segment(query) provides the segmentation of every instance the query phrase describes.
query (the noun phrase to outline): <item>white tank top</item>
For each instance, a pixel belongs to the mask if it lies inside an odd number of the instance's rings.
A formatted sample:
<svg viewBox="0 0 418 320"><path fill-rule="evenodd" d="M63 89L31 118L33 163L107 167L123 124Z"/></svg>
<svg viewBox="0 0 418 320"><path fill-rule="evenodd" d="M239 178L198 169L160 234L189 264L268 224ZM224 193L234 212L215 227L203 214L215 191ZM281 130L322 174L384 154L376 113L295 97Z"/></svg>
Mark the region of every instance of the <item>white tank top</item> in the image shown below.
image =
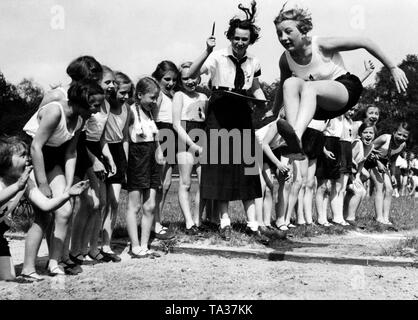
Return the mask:
<svg viewBox="0 0 418 320"><path fill-rule="evenodd" d="M340 76L347 73L343 60L339 52L335 52L329 56L325 56L319 49L317 42L317 38L315 35L312 39L312 58L310 63L306 65L300 65L295 62L288 51L285 51L286 58L290 69L292 71L293 75L306 81L311 80L334 80Z"/></svg>
<svg viewBox="0 0 418 320"><path fill-rule="evenodd" d="M381 156L385 158L389 155L390 144L392 137L392 135L390 134L385 134L385 143L378 149L377 150L381 152ZM390 150L390 155L392 156L400 153L404 148L406 144L407 143L403 142L397 148Z"/></svg>
<svg viewBox="0 0 418 320"><path fill-rule="evenodd" d="M351 119L347 119L343 114L342 117L342 133L340 139L341 141L345 141L352 142L354 138L353 133L353 122Z"/></svg>
<svg viewBox="0 0 418 320"><path fill-rule="evenodd" d="M328 120L318 120L312 119L308 126L309 128L314 129L318 131L323 132L327 126L328 122Z"/></svg>
<svg viewBox="0 0 418 320"><path fill-rule="evenodd" d="M399 155L396 160L395 165L402 169L407 169L408 167L408 163L406 159L405 159L400 155Z"/></svg>
<svg viewBox="0 0 418 320"><path fill-rule="evenodd" d="M208 100L205 94L201 93L198 93L198 97L194 98L189 97L187 94L182 93L183 101L183 105L181 117L181 120L201 122L205 122L205 109L207 101Z"/></svg>
<svg viewBox="0 0 418 320"><path fill-rule="evenodd" d="M56 147L60 146L71 139L76 131L80 129L83 123L82 119L79 115L75 129L71 132L68 131L67 126L66 119L63 107L59 102L54 101L47 104L38 109L38 110L31 118L26 124L23 129L27 134L33 138L39 128L39 121L38 116L40 111L45 108L53 104L58 105L61 111L61 117L59 122L57 126L52 134L49 138L45 145L47 146Z"/></svg>
<svg viewBox="0 0 418 320"><path fill-rule="evenodd" d="M155 137L158 132L158 129L152 117L152 113L143 111L140 105L133 104L129 107L133 116L134 121L129 127L129 134L130 140L134 143L146 142L150 142L155 141Z"/></svg>
<svg viewBox="0 0 418 320"><path fill-rule="evenodd" d="M325 130L324 131L324 135L330 137L336 137L340 138L342 135L343 128L342 119L343 116L339 116L339 117L334 118L329 121Z"/></svg>
<svg viewBox="0 0 418 320"><path fill-rule="evenodd" d="M105 128L104 134L104 138L105 142L110 143L117 143L123 141L123 130L126 124L128 112L128 106L124 103L121 108L121 113L118 115L109 112L109 114Z"/></svg>
<svg viewBox="0 0 418 320"><path fill-rule="evenodd" d="M416 158L414 158L411 162L410 164L411 168L416 169L418 169L418 159Z"/></svg>
<svg viewBox="0 0 418 320"><path fill-rule="evenodd" d="M86 138L87 141L98 142L101 138L104 131L109 114L110 106L108 102L104 99L104 111L102 107L101 107L99 112L92 114L85 124Z"/></svg>
<svg viewBox="0 0 418 320"><path fill-rule="evenodd" d="M374 148L370 148L370 150L366 155L364 151L364 146L362 141L358 138L352 142L353 150L353 161L357 166L361 163L365 161L371 153L373 149Z"/></svg>
<svg viewBox="0 0 418 320"><path fill-rule="evenodd" d="M161 122L172 123L172 99L170 98L162 92L162 100L160 105L156 114L155 121L157 122Z"/></svg>
<svg viewBox="0 0 418 320"><path fill-rule="evenodd" d="M258 139L261 144L271 126L276 126L278 122L274 121L255 131L256 138ZM273 150L277 149L280 145L280 142L282 142L282 138L281 135L277 134L273 137L273 138L271 142L269 144L270 148Z"/></svg>

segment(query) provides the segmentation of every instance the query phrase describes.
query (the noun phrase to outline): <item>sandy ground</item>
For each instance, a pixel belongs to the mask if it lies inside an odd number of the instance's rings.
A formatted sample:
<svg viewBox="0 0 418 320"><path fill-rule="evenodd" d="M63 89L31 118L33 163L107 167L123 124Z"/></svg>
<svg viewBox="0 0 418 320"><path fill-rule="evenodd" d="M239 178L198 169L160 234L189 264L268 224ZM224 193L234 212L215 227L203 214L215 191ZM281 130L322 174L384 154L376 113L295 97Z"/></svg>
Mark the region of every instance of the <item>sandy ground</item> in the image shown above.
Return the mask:
<svg viewBox="0 0 418 320"><path fill-rule="evenodd" d="M45 274L45 280L38 283L24 284L0 282L0 299L63 299L67 300L106 299L118 300L133 299L160 299L164 300L179 299L183 300L206 299L319 299L418 299L418 269L399 267L367 267L321 263L305 263L270 261L255 259L227 258L215 256L197 256L186 254L163 254L159 259L130 259L125 247L120 247L122 263L99 264L92 266L83 266L84 272L76 276L50 277ZM360 251L370 252L365 244L370 243L377 248L389 238L397 236L387 235L383 238L376 236L369 237L352 234L343 237L352 237L350 244L360 240L364 245ZM10 240L10 246L18 274L23 260L24 240ZM328 244L323 246L312 246L329 252L338 250L337 242L343 239L339 236L332 239L314 238L317 244L322 242ZM40 258L38 266L39 272L44 273L47 251L44 241L39 254ZM341 249L353 253L348 247ZM308 251L307 246L298 247Z"/></svg>

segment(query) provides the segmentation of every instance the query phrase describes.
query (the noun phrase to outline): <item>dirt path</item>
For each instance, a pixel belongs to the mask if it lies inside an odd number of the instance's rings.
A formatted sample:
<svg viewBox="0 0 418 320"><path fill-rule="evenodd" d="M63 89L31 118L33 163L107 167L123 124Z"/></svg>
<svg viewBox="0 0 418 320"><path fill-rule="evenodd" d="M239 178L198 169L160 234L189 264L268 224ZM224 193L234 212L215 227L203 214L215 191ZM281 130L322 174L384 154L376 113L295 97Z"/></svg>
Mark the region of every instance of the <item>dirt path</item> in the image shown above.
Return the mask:
<svg viewBox="0 0 418 320"><path fill-rule="evenodd" d="M196 256L185 254L167 254L158 259L131 260L125 251L121 253L122 263L113 263L90 266L83 266L84 272L77 276L53 278L46 276L44 282L29 284L21 284L0 282L0 299L152 299L308 299L418 299L418 269L397 267L366 267L320 263L308 263L284 262L237 258L231 259L215 256ZM349 234L344 236L325 236L304 240L305 244L310 242L318 246L296 246L293 250L320 250L335 251L337 247L353 254L352 248L365 245L355 253L367 252L368 254L386 241L395 241L397 235L387 235L383 237ZM18 272L23 259L24 240L11 240L10 246ZM45 265L47 251L44 241L40 251L39 270L42 271ZM349 243L348 247L338 246L338 242Z"/></svg>

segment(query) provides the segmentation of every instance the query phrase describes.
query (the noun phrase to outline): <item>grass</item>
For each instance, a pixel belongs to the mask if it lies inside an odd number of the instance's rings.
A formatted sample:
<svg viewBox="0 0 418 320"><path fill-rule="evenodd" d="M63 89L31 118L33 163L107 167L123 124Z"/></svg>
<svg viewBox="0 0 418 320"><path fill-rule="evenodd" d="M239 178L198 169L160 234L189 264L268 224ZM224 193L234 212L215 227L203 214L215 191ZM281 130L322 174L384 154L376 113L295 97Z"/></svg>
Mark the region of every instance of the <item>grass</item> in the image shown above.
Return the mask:
<svg viewBox="0 0 418 320"><path fill-rule="evenodd" d="M244 234L246 222L243 206L241 201L237 201L231 202L229 210L233 228L231 241L227 242L223 241L219 236L216 230L204 234L204 238L190 237L184 234L185 226L183 217L178 202L178 180L174 178L168 194L162 216L163 224L169 225L176 234L177 242L188 243L195 243L201 241L207 244L233 246L259 247L260 246L251 238ZM416 200L409 198L394 198L392 204L391 215L391 219L398 230L403 230L418 229L418 217ZM299 239L309 237L313 237L325 234L332 234L336 235L346 233L349 229L336 226L330 228L326 228L318 226L303 226L289 230L288 235L293 238ZM358 212L358 217L357 221L362 224L367 232L382 232L387 230L374 221L374 209L373 198L367 198L361 205ZM122 190L117 220L114 234L114 238L127 238L125 215L127 208L127 192ZM11 231L21 231L26 232L31 224L33 215L27 208L20 208L14 217L15 224ZM283 244L283 240L279 241L275 241L270 245L275 247ZM192 195L196 190L197 184L194 179L192 186ZM275 219L275 213L273 208L272 219ZM277 194L277 183L275 186L275 194ZM316 219L316 214L314 209L314 222ZM330 218L330 210L328 214ZM138 215L138 223L140 218Z"/></svg>
<svg viewBox="0 0 418 320"><path fill-rule="evenodd" d="M230 246L257 246L253 239L244 234L244 230L246 225L246 219L241 201L235 201L230 203L229 210L233 228L231 240L230 242L223 241L215 230L205 235L206 242L210 244L218 244ZM178 202L177 192L178 190L178 181L173 181L167 197L162 216L163 224L169 225L176 234L180 242L185 243L196 243L199 239L184 235L185 226L183 217ZM403 230L418 229L418 217L416 200L409 198L394 198L392 204L391 215L391 219L398 230ZM360 205L357 221L365 227L364 231L373 232L382 232L387 230L382 225L374 221L374 207L373 198L369 197ZM324 234L332 234L336 235L346 233L349 229L337 226L326 228L318 226L302 226L295 229L290 229L288 235L294 238L314 237ZM115 232L115 236L122 237L127 237L124 215L126 211L126 206L127 192L122 192L118 218ZM197 184L194 180L192 187L192 195L196 190ZM273 207L272 219L275 219L275 213ZM328 209L329 220L331 217L331 213ZM275 195L277 192L277 183L275 186ZM316 220L316 213L314 209L314 220Z"/></svg>
<svg viewBox="0 0 418 320"><path fill-rule="evenodd" d="M418 258L418 237L409 237L405 240L400 241L397 245L396 245L388 249L384 250L383 255L394 256L410 257L414 258Z"/></svg>

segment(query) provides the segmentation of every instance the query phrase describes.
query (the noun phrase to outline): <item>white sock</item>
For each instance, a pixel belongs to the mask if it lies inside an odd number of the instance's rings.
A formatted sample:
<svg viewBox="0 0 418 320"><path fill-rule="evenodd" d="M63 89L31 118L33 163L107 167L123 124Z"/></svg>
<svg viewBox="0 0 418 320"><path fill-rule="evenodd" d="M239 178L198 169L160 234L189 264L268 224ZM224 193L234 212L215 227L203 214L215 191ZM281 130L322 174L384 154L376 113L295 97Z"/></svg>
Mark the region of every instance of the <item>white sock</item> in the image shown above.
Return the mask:
<svg viewBox="0 0 418 320"><path fill-rule="evenodd" d="M109 245L106 245L102 247L102 251L106 253L112 253L112 251Z"/></svg>
<svg viewBox="0 0 418 320"><path fill-rule="evenodd" d="M253 231L257 231L258 229L258 222L256 221L248 221L247 223L247 227L248 227Z"/></svg>
<svg viewBox="0 0 418 320"><path fill-rule="evenodd" d="M229 218L221 218L220 221L220 225L221 229L227 226L230 226L231 222Z"/></svg>
<svg viewBox="0 0 418 320"><path fill-rule="evenodd" d="M140 246L135 246L133 247L132 248L132 253L138 255L141 251L142 250Z"/></svg>
<svg viewBox="0 0 418 320"><path fill-rule="evenodd" d="M160 223L156 223L155 226L155 233L160 233L162 230L162 225Z"/></svg>

